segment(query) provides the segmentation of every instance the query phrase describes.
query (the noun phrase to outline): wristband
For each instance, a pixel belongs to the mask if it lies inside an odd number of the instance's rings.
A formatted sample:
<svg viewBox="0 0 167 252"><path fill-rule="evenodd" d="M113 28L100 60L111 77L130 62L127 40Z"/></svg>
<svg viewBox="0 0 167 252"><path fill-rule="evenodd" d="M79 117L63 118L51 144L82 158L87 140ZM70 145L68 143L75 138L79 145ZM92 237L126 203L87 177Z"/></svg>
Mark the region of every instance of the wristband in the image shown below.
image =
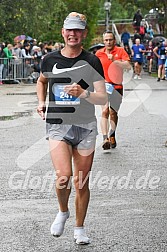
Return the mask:
<svg viewBox="0 0 167 252"><path fill-rule="evenodd" d="M90 91L86 90L85 89L86 94L85 98L84 96L85 99L90 97Z"/></svg>

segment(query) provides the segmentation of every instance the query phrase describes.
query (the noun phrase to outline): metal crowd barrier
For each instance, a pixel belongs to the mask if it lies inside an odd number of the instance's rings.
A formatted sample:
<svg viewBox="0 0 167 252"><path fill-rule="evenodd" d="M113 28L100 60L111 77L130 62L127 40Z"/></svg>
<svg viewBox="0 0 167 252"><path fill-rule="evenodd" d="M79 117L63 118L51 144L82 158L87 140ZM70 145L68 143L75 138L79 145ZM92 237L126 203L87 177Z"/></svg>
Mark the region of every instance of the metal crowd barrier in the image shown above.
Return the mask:
<svg viewBox="0 0 167 252"><path fill-rule="evenodd" d="M4 58L0 58L0 81L5 81L3 82L12 81L20 82L23 81L32 82L36 82L37 78L39 77L40 67L40 63L41 63L40 59L36 58L38 59L19 58L15 59Z"/></svg>

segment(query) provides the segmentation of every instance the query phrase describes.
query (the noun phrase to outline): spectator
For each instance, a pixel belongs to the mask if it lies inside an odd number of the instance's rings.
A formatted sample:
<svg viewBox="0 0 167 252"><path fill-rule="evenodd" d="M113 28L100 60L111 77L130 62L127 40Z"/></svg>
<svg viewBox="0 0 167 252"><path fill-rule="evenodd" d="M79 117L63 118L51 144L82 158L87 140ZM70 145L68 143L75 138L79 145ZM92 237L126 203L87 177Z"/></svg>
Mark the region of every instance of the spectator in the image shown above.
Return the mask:
<svg viewBox="0 0 167 252"><path fill-rule="evenodd" d="M42 54L41 48L38 46L33 46L33 55L31 56L34 56L36 58L41 58Z"/></svg>
<svg viewBox="0 0 167 252"><path fill-rule="evenodd" d="M48 44L48 42L45 42L40 45L40 46L42 54L42 56L46 55L48 52L48 48L47 50Z"/></svg>
<svg viewBox="0 0 167 252"><path fill-rule="evenodd" d="M7 74L9 74L11 70L10 59L14 59L18 58L16 56L12 54L13 46L12 44L9 44L3 49L4 55L5 53L4 58L7 58L5 59L4 60L4 64L3 75L4 79L6 78Z"/></svg>
<svg viewBox="0 0 167 252"><path fill-rule="evenodd" d="M30 41L30 54L33 55L34 54L34 50L33 52L34 49L34 46L37 46L37 40L36 39L32 39L34 40Z"/></svg>
<svg viewBox="0 0 167 252"><path fill-rule="evenodd" d="M143 42L144 41L145 33L146 32L145 27L143 23L141 23L139 30L139 34L141 37L141 42Z"/></svg>
<svg viewBox="0 0 167 252"><path fill-rule="evenodd" d="M5 54L5 57L9 59L16 58L16 57L12 55L13 45L12 44L8 44L3 50Z"/></svg>
<svg viewBox="0 0 167 252"><path fill-rule="evenodd" d="M34 59L34 55L33 57L30 53L30 45L29 43L25 43L23 48L22 49L22 56L24 59L23 73L23 77L26 78L29 76L30 76L32 70L31 67L31 59Z"/></svg>
<svg viewBox="0 0 167 252"><path fill-rule="evenodd" d="M16 42L13 48L13 56L14 54L17 58L21 58L22 56L22 52L21 47L22 49L22 43L21 42L17 42L17 44Z"/></svg>
<svg viewBox="0 0 167 252"><path fill-rule="evenodd" d="M2 42L0 45L0 85L4 84L3 83L2 81L3 77L3 73L4 63L4 59L3 59L5 55L3 50L5 46L4 42L3 44Z"/></svg>
<svg viewBox="0 0 167 252"><path fill-rule="evenodd" d="M140 27L142 19L143 19L141 12L141 11L139 8L136 13L134 15L133 20L134 28L137 29L138 33L140 28Z"/></svg>
<svg viewBox="0 0 167 252"><path fill-rule="evenodd" d="M33 46L33 55L31 56L34 56L34 62L33 66L34 72L36 72L40 73L40 66L42 54L41 48L37 46Z"/></svg>
<svg viewBox="0 0 167 252"><path fill-rule="evenodd" d="M61 48L61 44L58 42L57 41L54 45L53 50L55 51L59 51L63 48Z"/></svg>
<svg viewBox="0 0 167 252"><path fill-rule="evenodd" d="M141 41L141 36L136 28L135 31L133 38L133 43L135 44L136 39L140 39Z"/></svg>
<svg viewBox="0 0 167 252"><path fill-rule="evenodd" d="M35 57L31 56L30 51L30 44L29 43L25 43L22 49L22 57L26 59L31 59Z"/></svg>
<svg viewBox="0 0 167 252"><path fill-rule="evenodd" d="M150 23L149 26L146 30L147 34L152 38L154 37L154 32L152 28L152 25Z"/></svg>
<svg viewBox="0 0 167 252"><path fill-rule="evenodd" d="M48 52L52 52L54 48L53 43L54 42L50 41L47 46L47 50Z"/></svg>
<svg viewBox="0 0 167 252"><path fill-rule="evenodd" d="M129 46L127 44L126 46L125 44L124 49L128 54L131 61L131 55L132 57L131 53L131 50Z"/></svg>
<svg viewBox="0 0 167 252"><path fill-rule="evenodd" d="M127 45L129 48L129 41L131 37L130 36L129 32L125 29L121 36L121 41L123 44L123 46Z"/></svg>
<svg viewBox="0 0 167 252"><path fill-rule="evenodd" d="M163 9L161 9L160 11L159 9L158 16L158 21L160 32L160 33L164 34L165 28L165 13Z"/></svg>
<svg viewBox="0 0 167 252"><path fill-rule="evenodd" d="M18 43L15 43L13 50L13 54L17 57L17 61L16 59L15 64L17 64L16 70L17 78L20 79L21 79L22 75L22 58L21 60L22 56L22 52L21 47L22 49L22 43L20 42L16 42Z"/></svg>

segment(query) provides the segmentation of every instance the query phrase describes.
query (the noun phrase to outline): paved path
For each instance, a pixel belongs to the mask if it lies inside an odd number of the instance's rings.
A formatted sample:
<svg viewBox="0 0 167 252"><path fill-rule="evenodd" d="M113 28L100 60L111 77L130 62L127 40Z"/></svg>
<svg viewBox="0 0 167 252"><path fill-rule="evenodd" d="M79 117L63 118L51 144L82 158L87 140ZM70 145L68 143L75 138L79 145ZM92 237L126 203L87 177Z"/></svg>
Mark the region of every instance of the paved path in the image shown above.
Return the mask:
<svg viewBox="0 0 167 252"><path fill-rule="evenodd" d="M155 78L149 77L145 74L142 80L138 81L133 80L125 86L124 101L121 108L117 137L118 144L117 148L104 154L100 146L102 137L100 132L97 141L97 145L90 183L91 191L91 198L85 225L92 241L89 246L78 246L73 242L74 208L74 189L71 194L70 203L71 216L67 223L63 236L57 239L50 236L50 226L55 217L58 207L54 191L54 175L47 144L44 138L45 130L45 124L36 114L35 109L37 102L35 91L35 85L6 85L0 86L0 137L1 141L0 156L1 172L0 181L0 251L5 252L39 252L73 252L77 251L90 252L163 252L167 252L167 241L166 237L167 223L167 148L163 145L167 139L166 127L167 123L167 98L167 81L156 82ZM100 110L97 108L98 124L100 117Z"/></svg>

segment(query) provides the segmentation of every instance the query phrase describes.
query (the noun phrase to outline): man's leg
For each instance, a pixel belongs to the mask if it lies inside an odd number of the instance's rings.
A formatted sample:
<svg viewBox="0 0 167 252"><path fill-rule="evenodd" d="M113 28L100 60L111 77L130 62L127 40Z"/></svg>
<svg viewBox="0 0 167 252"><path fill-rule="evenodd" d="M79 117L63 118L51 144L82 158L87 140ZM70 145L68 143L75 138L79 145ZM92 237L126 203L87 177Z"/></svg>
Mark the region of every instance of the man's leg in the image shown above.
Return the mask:
<svg viewBox="0 0 167 252"><path fill-rule="evenodd" d="M138 63L138 79L141 79L141 75L142 65L141 63Z"/></svg>
<svg viewBox="0 0 167 252"><path fill-rule="evenodd" d="M137 79L138 73L138 62L135 62L134 65L134 70L135 74L134 79Z"/></svg>
<svg viewBox="0 0 167 252"><path fill-rule="evenodd" d="M56 171L56 191L58 199L59 205L59 212L56 217L56 218L51 227L51 234L57 237L61 236L64 230L64 227L65 223L69 216L68 203L69 197L71 190L71 185L69 186L71 175L72 177L72 166L71 162L72 156L72 147L63 141L51 140L50 138L49 142L50 148L50 153L53 164Z"/></svg>
<svg viewBox="0 0 167 252"><path fill-rule="evenodd" d="M110 117L110 127L109 138L110 144L112 148L115 148L117 144L116 143L115 133L118 121L118 112L122 102L123 92L123 88L121 89L114 89L112 94L110 98L110 111L109 109Z"/></svg>
<svg viewBox="0 0 167 252"><path fill-rule="evenodd" d="M162 80L165 80L165 64L163 64L162 67Z"/></svg>
<svg viewBox="0 0 167 252"><path fill-rule="evenodd" d="M159 65L158 68L158 77L157 81L160 81L161 77L162 69L162 65Z"/></svg>
<svg viewBox="0 0 167 252"><path fill-rule="evenodd" d="M109 137L114 136L115 136L115 131L117 126L118 120L118 115L116 111L114 109L110 108L110 128Z"/></svg>
<svg viewBox="0 0 167 252"><path fill-rule="evenodd" d="M152 70L153 59L152 58L148 61L149 63L149 74L151 74Z"/></svg>
<svg viewBox="0 0 167 252"><path fill-rule="evenodd" d="M84 222L86 215L89 202L90 195L89 184L89 177L93 160L94 155L94 151L81 150L73 149L74 169L74 182L76 194L75 200L76 214L76 222L74 230L74 237L76 241L76 243L81 244L87 244L90 242L88 238L84 229ZM88 153L92 153L88 155L85 154Z"/></svg>
<svg viewBox="0 0 167 252"><path fill-rule="evenodd" d="M110 149L110 145L108 139L109 123L108 118L109 120L109 104L108 102L103 106L101 106L102 110L101 124L101 129L103 136L103 142L102 146L104 150Z"/></svg>
<svg viewBox="0 0 167 252"><path fill-rule="evenodd" d="M101 105L102 111L101 123L100 121L101 125L101 129L103 136L108 136L109 125L107 124L109 124L108 120L109 116L109 105L107 101L107 104L106 104L102 106Z"/></svg>
<svg viewBox="0 0 167 252"><path fill-rule="evenodd" d="M118 121L118 115L116 111L111 108L110 109L110 127L109 138L110 144L112 148L115 148L117 144L116 143L115 133Z"/></svg>

